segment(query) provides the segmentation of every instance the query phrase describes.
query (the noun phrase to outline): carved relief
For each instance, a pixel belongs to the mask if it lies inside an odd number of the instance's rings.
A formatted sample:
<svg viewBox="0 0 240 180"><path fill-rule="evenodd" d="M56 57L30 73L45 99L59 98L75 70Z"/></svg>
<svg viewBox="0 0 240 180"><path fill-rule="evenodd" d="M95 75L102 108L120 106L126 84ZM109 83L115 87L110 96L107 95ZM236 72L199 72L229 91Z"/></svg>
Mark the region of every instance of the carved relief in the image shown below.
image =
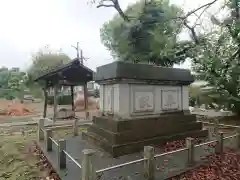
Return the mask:
<svg viewBox="0 0 240 180"><path fill-rule="evenodd" d="M166 89L166 91L162 91L162 109L165 110L174 110L179 108L178 95L178 91L176 90L171 90L167 91Z"/></svg>
<svg viewBox="0 0 240 180"><path fill-rule="evenodd" d="M135 111L152 111L154 109L153 94L152 92L135 92L135 102L134 106Z"/></svg>
<svg viewBox="0 0 240 180"><path fill-rule="evenodd" d="M113 87L109 86L106 86L106 92L105 90L106 95L105 93L106 97L105 95L106 98L105 105L105 111L112 112L113 98Z"/></svg>

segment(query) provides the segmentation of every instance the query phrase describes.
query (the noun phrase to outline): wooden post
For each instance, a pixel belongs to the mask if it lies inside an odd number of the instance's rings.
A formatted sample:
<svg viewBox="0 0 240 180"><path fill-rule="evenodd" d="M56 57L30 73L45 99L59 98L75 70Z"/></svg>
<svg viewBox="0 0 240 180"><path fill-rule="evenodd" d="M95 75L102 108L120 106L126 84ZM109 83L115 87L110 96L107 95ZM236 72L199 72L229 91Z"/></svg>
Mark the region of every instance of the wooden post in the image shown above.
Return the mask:
<svg viewBox="0 0 240 180"><path fill-rule="evenodd" d="M82 180L95 180L96 176L96 174L93 162L93 155L94 155L96 151L91 149L85 149L84 151L83 149L83 153L82 170Z"/></svg>
<svg viewBox="0 0 240 180"><path fill-rule="evenodd" d="M146 160L144 162L144 176L146 180L154 180L154 147L150 146L145 146L144 149L144 158L146 158Z"/></svg>
<svg viewBox="0 0 240 180"><path fill-rule="evenodd" d="M187 139L186 137L186 148L188 148L188 165L191 166L194 164L194 138L192 138L188 137Z"/></svg>
<svg viewBox="0 0 240 180"><path fill-rule="evenodd" d="M73 130L73 134L74 136L78 136L78 119L74 119Z"/></svg>
<svg viewBox="0 0 240 180"><path fill-rule="evenodd" d="M38 133L38 141L40 141L44 140L44 130L43 132L44 128L44 123L45 119L43 118L41 118L38 123L38 131L37 129Z"/></svg>
<svg viewBox="0 0 240 180"><path fill-rule="evenodd" d="M237 148L240 148L240 127L238 127L237 130Z"/></svg>
<svg viewBox="0 0 240 180"><path fill-rule="evenodd" d="M223 145L224 141L223 143L224 139L223 140L224 137L222 132L221 132L217 134L217 143L215 151L217 153L223 153Z"/></svg>
<svg viewBox="0 0 240 180"><path fill-rule="evenodd" d="M88 92L87 85L85 82L84 87L84 108L86 115L86 120L87 118L88 104Z"/></svg>
<svg viewBox="0 0 240 180"><path fill-rule="evenodd" d="M47 112L47 107L48 97L48 93L46 88L43 89L44 93L44 105L43 118L46 118Z"/></svg>
<svg viewBox="0 0 240 180"><path fill-rule="evenodd" d="M71 85L70 87L71 89L71 98L72 110L74 114L75 117L75 112L74 99L74 86Z"/></svg>
<svg viewBox="0 0 240 180"><path fill-rule="evenodd" d="M55 122L57 118L57 113L58 99L58 88L56 84L54 87L54 103L53 112L54 110L53 121Z"/></svg>
<svg viewBox="0 0 240 180"><path fill-rule="evenodd" d="M58 167L61 169L65 169L66 167L66 154L64 152L66 149L66 140L62 139L61 138L58 142Z"/></svg>
<svg viewBox="0 0 240 180"><path fill-rule="evenodd" d="M45 143L47 144L45 144L47 151L52 151L52 142L50 138L51 136L52 138L52 130L50 129L46 129L45 132Z"/></svg>

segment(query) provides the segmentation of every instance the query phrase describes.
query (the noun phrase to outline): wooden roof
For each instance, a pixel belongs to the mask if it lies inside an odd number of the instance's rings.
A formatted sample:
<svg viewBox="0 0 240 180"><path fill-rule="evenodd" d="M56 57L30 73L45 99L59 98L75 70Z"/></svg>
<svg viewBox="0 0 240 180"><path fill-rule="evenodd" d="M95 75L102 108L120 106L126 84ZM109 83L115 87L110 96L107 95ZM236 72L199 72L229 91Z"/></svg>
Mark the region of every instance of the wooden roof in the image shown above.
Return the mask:
<svg viewBox="0 0 240 180"><path fill-rule="evenodd" d="M93 80L93 79L95 72L80 63L80 61L76 58L70 62L64 65L58 67L42 75L35 79L36 82L44 81L48 87L54 86L55 84L66 85L75 85L73 86L79 85L83 85L83 84Z"/></svg>

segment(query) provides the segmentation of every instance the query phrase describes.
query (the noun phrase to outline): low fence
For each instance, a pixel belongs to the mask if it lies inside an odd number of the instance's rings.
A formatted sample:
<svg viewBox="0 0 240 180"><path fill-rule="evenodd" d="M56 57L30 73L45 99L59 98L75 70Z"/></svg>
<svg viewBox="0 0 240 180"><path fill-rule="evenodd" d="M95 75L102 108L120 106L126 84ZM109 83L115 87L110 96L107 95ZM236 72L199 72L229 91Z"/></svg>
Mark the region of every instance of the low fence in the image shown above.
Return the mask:
<svg viewBox="0 0 240 180"><path fill-rule="evenodd" d="M74 120L72 124L53 124L45 125L45 119L39 119L38 124L38 138L39 140L43 139L44 135L44 132L46 129L51 130L56 130L72 128L73 132L73 135L76 136L78 135L78 128L81 126L87 126L93 123L91 122L93 121L86 121L79 123L79 120L77 119Z"/></svg>
<svg viewBox="0 0 240 180"><path fill-rule="evenodd" d="M53 145L57 146L57 165L59 169L66 169L66 162L67 156L78 167L81 172L81 177L78 179L87 180L92 180L101 179L106 172L119 170L124 167L128 167L131 165L135 165L141 163L142 167L142 174L145 180L154 180L158 172L156 172L156 165L157 163L161 164L162 162L158 162L162 158L173 155L177 153L186 153L186 165L183 161L181 163L187 166L175 173L168 174L167 176L161 176L160 180L161 179L166 179L177 175L184 172L190 168L195 167L197 163L199 166L203 161L201 156L207 156L215 153L222 154L224 151L224 143L230 141L231 139L235 139L237 143L232 143L237 147L235 148L240 148L240 127L234 126L238 129L233 135L225 137L223 133L219 131L219 125L217 120L209 130L209 134L215 134L210 136L210 141L199 144L194 144L194 138L189 137L185 139L186 145L185 147L172 151L159 154L154 154L154 147L150 146L144 146L144 154L143 158L117 165L102 169L97 170L94 164L93 157L96 151L91 149L86 149L82 151L83 155L81 164L76 160L67 152L66 147L66 140L62 139L57 141L53 139L52 133L53 129L44 129L43 120L39 121L38 132L39 141L44 141L46 150L50 152L53 150ZM198 149L206 147L207 146L212 146L213 151L206 154L208 155L199 153ZM76 125L73 132L77 134ZM132 180L128 176L127 179Z"/></svg>

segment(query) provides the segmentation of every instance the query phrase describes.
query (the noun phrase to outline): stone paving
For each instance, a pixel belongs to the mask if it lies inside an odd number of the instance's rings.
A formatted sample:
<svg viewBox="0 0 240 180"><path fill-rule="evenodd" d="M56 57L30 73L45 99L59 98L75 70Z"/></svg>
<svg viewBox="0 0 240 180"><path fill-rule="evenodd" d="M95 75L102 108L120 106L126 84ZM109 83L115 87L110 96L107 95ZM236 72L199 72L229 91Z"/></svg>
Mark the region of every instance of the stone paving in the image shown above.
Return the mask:
<svg viewBox="0 0 240 180"><path fill-rule="evenodd" d="M116 165L143 158L143 152L126 155L117 158L113 158L108 154L87 143L81 139L81 135L77 137L73 137L66 139L67 147L66 151L80 164L82 159L82 149L95 149L97 152L94 158L94 163L97 170L102 169ZM155 160L155 171L156 179L165 179L171 176L188 169L187 164L187 150L179 152L169 155L160 157ZM123 179L129 177L133 180L139 180L144 179L143 172L143 162L130 165L119 168L102 173L98 180L112 180ZM57 146L53 145L53 152L46 152L43 141L42 143L41 141L40 146L51 163L54 167L57 172L63 180L81 179L81 169L76 166L68 157L67 159L67 169L63 170L59 170L57 167L57 158L56 154ZM204 145L203 147L197 147L195 150L195 159L200 162L203 162L205 157L216 152L213 146ZM235 144L233 140L232 142L225 143L225 146L229 147ZM161 153L161 149L160 151L159 148L157 154Z"/></svg>

